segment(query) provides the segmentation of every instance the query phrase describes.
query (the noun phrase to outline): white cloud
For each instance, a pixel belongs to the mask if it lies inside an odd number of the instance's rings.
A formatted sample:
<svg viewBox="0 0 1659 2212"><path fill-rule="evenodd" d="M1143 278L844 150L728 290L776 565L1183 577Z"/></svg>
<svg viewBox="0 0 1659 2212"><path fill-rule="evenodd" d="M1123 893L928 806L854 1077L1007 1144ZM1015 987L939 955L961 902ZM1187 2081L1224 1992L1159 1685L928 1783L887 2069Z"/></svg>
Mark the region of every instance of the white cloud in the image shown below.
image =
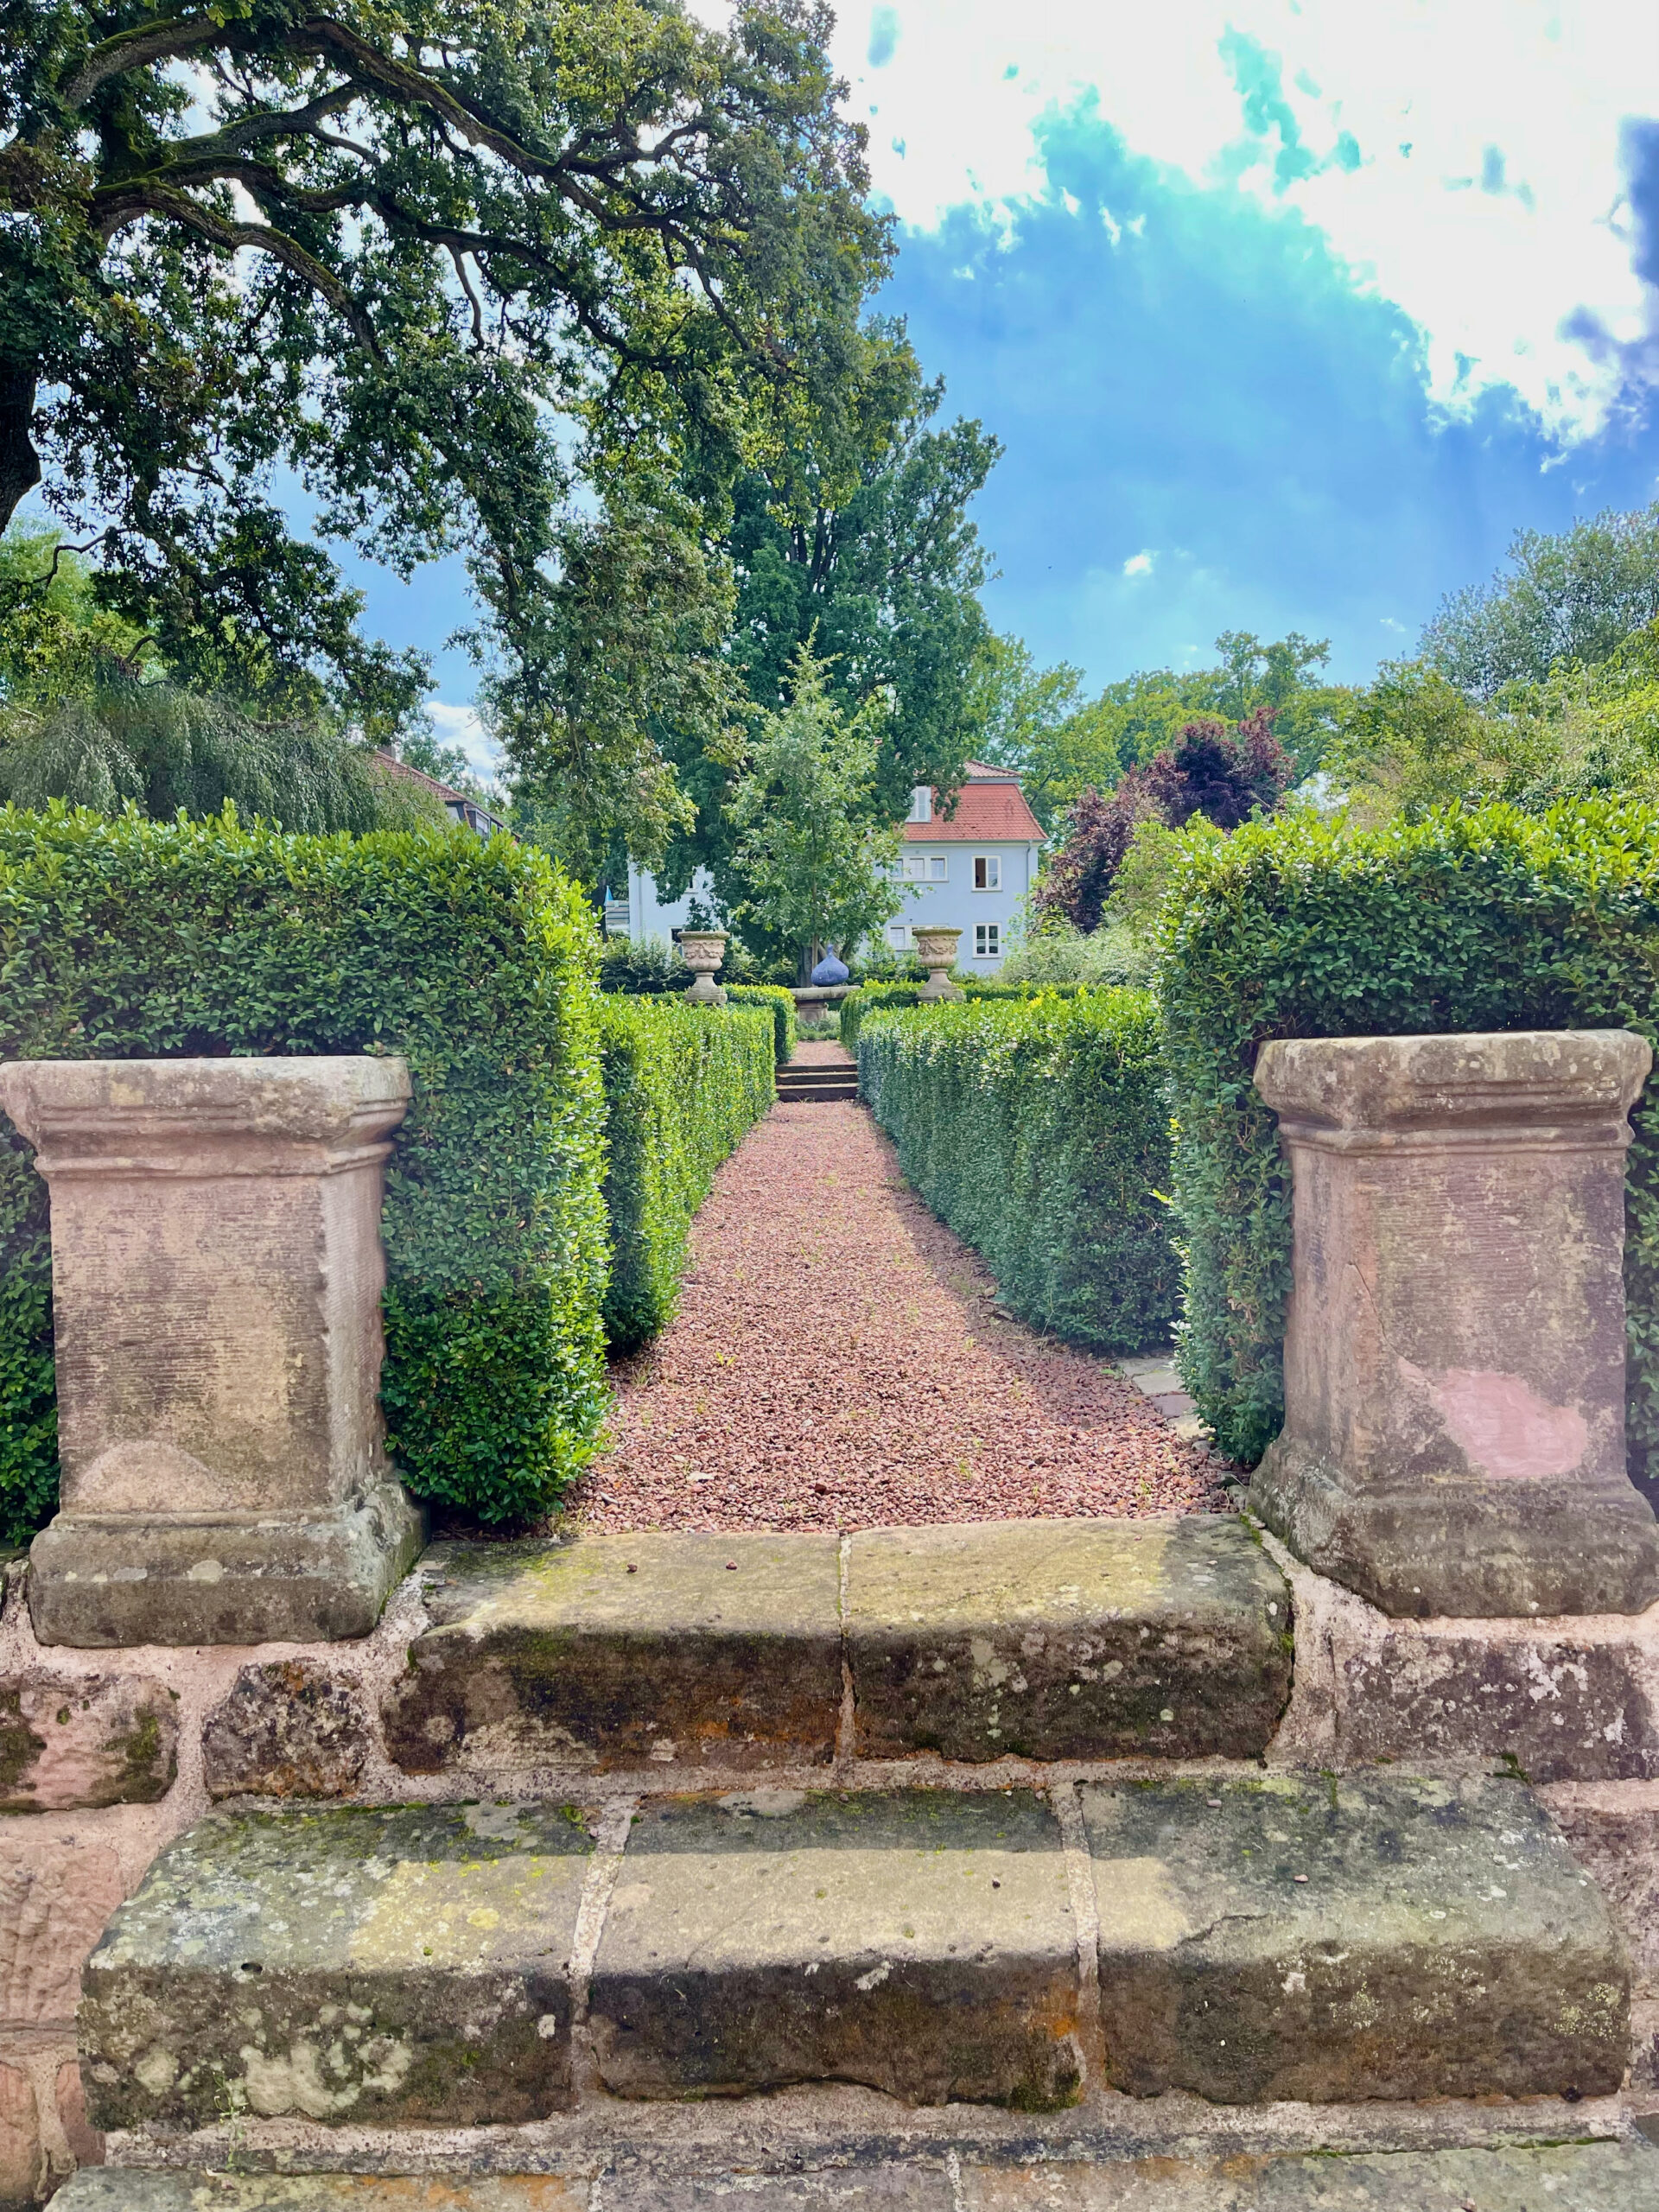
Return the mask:
<svg viewBox="0 0 1659 2212"><path fill-rule="evenodd" d="M1144 550L1124 560L1122 572L1124 577L1130 578L1149 575L1153 569L1155 556L1152 550Z"/></svg>
<svg viewBox="0 0 1659 2212"><path fill-rule="evenodd" d="M441 742L447 746L459 746L466 754L470 766L482 779L490 779L499 773L500 766L499 753L485 730L474 707L449 703L435 698L425 702L425 710Z"/></svg>
<svg viewBox="0 0 1659 2212"><path fill-rule="evenodd" d="M953 203L1004 200L1042 188L1032 126L1046 110L1091 92L1134 150L1300 212L1318 224L1363 281L1400 305L1427 333L1433 395L1447 410L1464 410L1493 385L1512 385L1557 435L1570 440L1599 428L1618 392L1617 359L1594 364L1562 325L1586 308L1618 339L1642 330L1642 292L1631 271L1618 168L1618 126L1630 115L1659 116L1659 12L1646 0L1077 0L1017 10L1002 0L897 0L898 35L877 76L868 67L871 11L846 6L834 49L860 116L879 104L882 134L870 149L874 184L907 222L931 227ZM1306 145L1322 158L1349 132L1360 149L1357 170L1332 165L1280 191L1268 157L1238 166L1247 147L1241 99L1219 48L1230 26L1281 58L1283 92Z"/></svg>

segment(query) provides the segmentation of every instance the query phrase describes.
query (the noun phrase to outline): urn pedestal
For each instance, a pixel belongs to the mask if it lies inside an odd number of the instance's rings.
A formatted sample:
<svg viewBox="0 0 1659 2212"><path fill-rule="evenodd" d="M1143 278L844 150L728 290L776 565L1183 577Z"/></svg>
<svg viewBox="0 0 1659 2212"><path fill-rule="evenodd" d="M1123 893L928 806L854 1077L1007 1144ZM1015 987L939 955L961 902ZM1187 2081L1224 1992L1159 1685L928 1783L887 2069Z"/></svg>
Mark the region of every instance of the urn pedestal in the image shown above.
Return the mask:
<svg viewBox="0 0 1659 2212"><path fill-rule="evenodd" d="M32 1546L28 1600L40 1640L82 1646L304 1641L365 1634L422 1544L423 1522L387 1462L378 1404L385 1268L379 1227L384 1164L411 1094L402 1059L368 1057L14 1062L0 1069L0 1103L34 1149L50 1192L61 1509Z"/></svg>
<svg viewBox="0 0 1659 2212"><path fill-rule="evenodd" d="M912 933L915 953L929 974L921 993L923 1001L957 1000L965 996L960 988L950 981L950 971L954 965L962 931L955 928L916 928Z"/></svg>
<svg viewBox="0 0 1659 2212"><path fill-rule="evenodd" d="M694 971L694 982L683 995L687 1002L696 1004L724 1004L725 990L713 979L721 965L728 939L726 932L683 931L679 937L679 949L687 965Z"/></svg>
<svg viewBox="0 0 1659 2212"><path fill-rule="evenodd" d="M1251 1508L1310 1564L1395 1616L1516 1616L1639 1611L1659 1595L1659 1527L1626 1473L1623 1256L1628 1115L1651 1065L1649 1046L1632 1033L1605 1031L1275 1041L1262 1049L1255 1081L1278 1120L1294 1181L1294 1277L1285 1342L1285 1427L1251 1480Z"/></svg>

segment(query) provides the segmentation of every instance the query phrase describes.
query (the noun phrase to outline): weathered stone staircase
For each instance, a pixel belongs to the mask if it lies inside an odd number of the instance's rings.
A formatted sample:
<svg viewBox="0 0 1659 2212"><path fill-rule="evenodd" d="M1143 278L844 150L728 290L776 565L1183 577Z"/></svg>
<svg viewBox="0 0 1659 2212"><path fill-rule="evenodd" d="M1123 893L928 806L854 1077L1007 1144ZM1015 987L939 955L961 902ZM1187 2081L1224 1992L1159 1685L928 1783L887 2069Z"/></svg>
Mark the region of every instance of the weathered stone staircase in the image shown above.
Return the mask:
<svg viewBox="0 0 1659 2212"><path fill-rule="evenodd" d="M776 1080L779 1103L830 1103L835 1101L856 1101L858 1094L856 1066L848 1061L815 1064L791 1063L779 1069Z"/></svg>
<svg viewBox="0 0 1659 2212"><path fill-rule="evenodd" d="M1659 2152L1622 2135L1631 1967L1602 1897L1525 1782L1499 1776L1322 1775L1270 1763L1294 1681L1290 1584L1242 1521L1032 1522L819 1535L643 1535L435 1548L421 1566L421 1619L380 1699L381 1743L416 1802L294 1808L232 1797L170 1845L111 1922L83 1975L82 2079L114 2164L79 2172L56 2201L67 2212L348 2212L902 2206L947 2212L1209 2212L1316 2206L1659 2208Z"/></svg>

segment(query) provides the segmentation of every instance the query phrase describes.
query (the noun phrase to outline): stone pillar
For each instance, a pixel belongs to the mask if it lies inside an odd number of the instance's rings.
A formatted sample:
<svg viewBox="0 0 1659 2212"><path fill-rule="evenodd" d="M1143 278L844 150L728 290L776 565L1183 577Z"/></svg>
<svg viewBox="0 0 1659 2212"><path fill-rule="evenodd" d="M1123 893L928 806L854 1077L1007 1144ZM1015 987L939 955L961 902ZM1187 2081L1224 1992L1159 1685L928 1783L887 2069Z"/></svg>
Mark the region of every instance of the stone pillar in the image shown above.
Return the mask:
<svg viewBox="0 0 1659 2212"><path fill-rule="evenodd" d="M365 1634L420 1547L423 1522L385 1459L378 1400L385 1267L379 1230L384 1162L410 1096L403 1060L368 1057L15 1062L0 1068L0 1103L30 1144L50 1188L61 1483L60 1513L32 1546L28 1597L40 1640L85 1646L299 1641Z"/></svg>
<svg viewBox="0 0 1659 2212"><path fill-rule="evenodd" d="M1659 1595L1659 1529L1626 1474L1623 1238L1627 1116L1652 1063L1649 1046L1634 1033L1605 1031L1279 1041L1262 1048L1255 1080L1278 1121L1294 1177L1294 1264L1285 1351L1286 1423L1250 1484L1251 1508L1310 1564L1395 1615L1514 1616L1637 1611Z"/></svg>

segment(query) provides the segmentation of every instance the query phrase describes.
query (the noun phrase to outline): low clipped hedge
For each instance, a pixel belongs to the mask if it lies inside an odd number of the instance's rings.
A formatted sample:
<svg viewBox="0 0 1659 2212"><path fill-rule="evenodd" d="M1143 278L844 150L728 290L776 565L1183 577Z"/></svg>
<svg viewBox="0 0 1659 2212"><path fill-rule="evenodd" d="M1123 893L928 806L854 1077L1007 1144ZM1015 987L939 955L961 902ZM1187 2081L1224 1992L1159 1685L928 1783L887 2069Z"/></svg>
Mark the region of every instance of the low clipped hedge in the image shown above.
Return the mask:
<svg viewBox="0 0 1659 2212"><path fill-rule="evenodd" d="M792 991L783 986L762 984L735 984L726 986L727 1003L733 1006L763 1007L770 1009L774 1020L776 1066L785 1066L792 1058L799 1038L796 1001Z"/></svg>
<svg viewBox="0 0 1659 2212"><path fill-rule="evenodd" d="M677 1309L691 1219L709 1192L716 1168L775 1100L775 1027L772 1007L690 1006L682 1001L614 996L602 1000L599 1020L608 1139L604 1192L611 1225L612 1270L603 1308L606 1332L614 1351L632 1350L667 1325Z"/></svg>
<svg viewBox="0 0 1659 2212"><path fill-rule="evenodd" d="M451 829L317 838L240 828L234 817L162 823L58 808L43 815L0 809L0 1058L381 1052L408 1058L414 1098L389 1163L384 1222L388 1269L383 1398L395 1456L412 1491L494 1522L518 1521L552 1503L590 1456L607 1401L600 1308L607 1261L594 931L582 899L535 849ZM0 1115L0 1541L22 1541L54 1510L57 1471L48 1195L22 1137Z"/></svg>
<svg viewBox="0 0 1659 2212"><path fill-rule="evenodd" d="M922 984L912 982L861 985L840 1003L839 1040L845 1048L855 1052L860 1028L866 1014L880 1009L912 1007L922 1002ZM952 976L968 1001L1027 1001L1039 995L1063 1000L1105 987L1076 982L1046 983L1002 981L1000 977L967 974Z"/></svg>
<svg viewBox="0 0 1659 2212"><path fill-rule="evenodd" d="M875 983L860 985L840 1001L836 1029L841 1046L855 1052L861 1025L867 1015L876 1011L913 1007L919 1002L923 986L917 982Z"/></svg>
<svg viewBox="0 0 1659 2212"><path fill-rule="evenodd" d="M858 1030L860 1089L896 1145L903 1173L932 1210L990 1262L1003 1303L1027 1320L1098 1351L1134 1351L1166 1338L1178 1305L1180 1275L1168 1204L1171 1139L1156 1009L1147 991L1104 988L1020 998L942 1002L907 1010L871 1010Z"/></svg>
<svg viewBox="0 0 1659 2212"><path fill-rule="evenodd" d="M1300 817L1248 826L1192 855L1167 923L1159 976L1179 1132L1173 1189L1188 1256L1187 1315L1179 1356L1187 1384L1226 1452L1254 1465L1282 1425L1282 1338L1291 1270L1290 1189L1272 1117L1253 1087L1256 1052L1270 1039L1578 1027L1634 1029L1659 1045L1659 810L1604 801L1560 808L1538 819L1498 805L1357 833ZM1659 1471L1659 1083L1650 1081L1632 1116L1636 1140L1628 1155L1625 1272L1630 1470L1640 1478Z"/></svg>

